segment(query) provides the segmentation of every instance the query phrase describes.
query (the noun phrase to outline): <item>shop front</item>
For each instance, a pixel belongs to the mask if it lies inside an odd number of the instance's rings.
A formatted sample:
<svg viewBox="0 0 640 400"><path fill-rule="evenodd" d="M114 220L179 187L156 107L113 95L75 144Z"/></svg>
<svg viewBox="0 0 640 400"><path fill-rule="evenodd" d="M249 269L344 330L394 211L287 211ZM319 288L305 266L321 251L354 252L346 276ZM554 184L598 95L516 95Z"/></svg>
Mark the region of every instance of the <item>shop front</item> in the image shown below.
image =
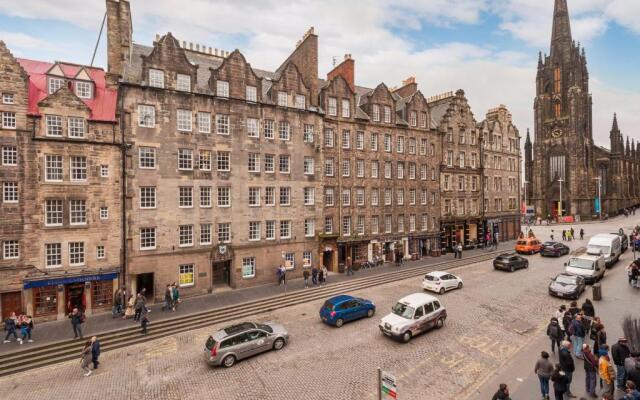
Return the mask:
<svg viewBox="0 0 640 400"><path fill-rule="evenodd" d="M324 234L320 236L318 252L321 263L319 266L325 266L329 271L334 272L338 272L338 252L337 235L330 235Z"/></svg>
<svg viewBox="0 0 640 400"><path fill-rule="evenodd" d="M104 272L88 275L75 275L70 274L58 275L29 276L24 279L23 285L25 305L25 312L38 320L50 320L63 318L76 308L89 315L101 312L111 311L113 300L113 296L119 285L119 270L116 271Z"/></svg>
<svg viewBox="0 0 640 400"><path fill-rule="evenodd" d="M472 220L443 222L441 227L441 246L442 250L452 252L453 250L453 246L462 243L465 249L470 249L483 246L484 244L484 231L483 224L478 220Z"/></svg>
<svg viewBox="0 0 640 400"><path fill-rule="evenodd" d="M418 259L429 256L438 256L440 252L440 237L436 234L431 234L429 235L415 235L409 237L409 253L412 259Z"/></svg>
<svg viewBox="0 0 640 400"><path fill-rule="evenodd" d="M337 242L338 262L341 271L346 265L349 258L353 265L363 264L370 259L368 258L369 252L369 240L350 240L346 241L341 241Z"/></svg>

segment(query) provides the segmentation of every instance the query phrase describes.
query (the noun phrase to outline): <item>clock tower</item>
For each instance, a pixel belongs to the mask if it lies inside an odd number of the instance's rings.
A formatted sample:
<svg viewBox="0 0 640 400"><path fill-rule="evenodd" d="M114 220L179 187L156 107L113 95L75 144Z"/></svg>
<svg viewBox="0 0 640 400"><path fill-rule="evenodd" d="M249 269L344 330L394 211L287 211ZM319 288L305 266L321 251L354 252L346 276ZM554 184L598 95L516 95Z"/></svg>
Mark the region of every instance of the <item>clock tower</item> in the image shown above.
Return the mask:
<svg viewBox="0 0 640 400"><path fill-rule="evenodd" d="M534 102L534 139L532 160L528 160L533 169L533 175L528 187L532 204L536 209L536 213L541 217L562 215L566 216L579 214L585 216L594 214L594 167L592 125L592 99L589 93L587 63L584 49L572 39L567 0L555 0L552 35L549 55L539 53L536 81L536 96Z"/></svg>

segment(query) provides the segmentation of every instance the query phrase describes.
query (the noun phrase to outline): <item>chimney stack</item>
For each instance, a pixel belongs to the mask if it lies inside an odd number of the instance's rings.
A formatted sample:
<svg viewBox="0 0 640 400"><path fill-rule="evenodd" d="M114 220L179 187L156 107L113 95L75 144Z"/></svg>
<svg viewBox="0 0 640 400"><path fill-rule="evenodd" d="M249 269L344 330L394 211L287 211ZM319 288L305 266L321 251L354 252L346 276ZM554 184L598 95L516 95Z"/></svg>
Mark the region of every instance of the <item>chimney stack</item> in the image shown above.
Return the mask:
<svg viewBox="0 0 640 400"><path fill-rule="evenodd" d="M344 55L343 62L334 67L327 75L327 80L332 80L337 76L341 76L347 83L351 90L355 93L355 60L352 59L352 55L350 53Z"/></svg>
<svg viewBox="0 0 640 400"><path fill-rule="evenodd" d="M417 90L417 85L416 80L414 76L411 76L406 79L402 81L402 86L399 88L391 91L395 93L404 98L408 97L416 93L418 89Z"/></svg>

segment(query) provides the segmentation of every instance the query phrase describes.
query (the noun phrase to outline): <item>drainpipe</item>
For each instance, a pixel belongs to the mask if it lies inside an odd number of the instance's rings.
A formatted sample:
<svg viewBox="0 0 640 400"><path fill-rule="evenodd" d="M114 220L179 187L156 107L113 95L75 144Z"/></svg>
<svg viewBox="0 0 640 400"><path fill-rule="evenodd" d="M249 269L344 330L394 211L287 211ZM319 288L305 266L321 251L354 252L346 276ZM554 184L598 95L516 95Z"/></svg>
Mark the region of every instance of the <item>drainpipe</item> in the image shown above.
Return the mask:
<svg viewBox="0 0 640 400"><path fill-rule="evenodd" d="M120 183L121 192L121 258L120 256L122 284L120 285L125 287L125 298L127 298L126 293L126 289L129 285L127 277L127 255L126 228L127 224L126 215L126 191L127 187L126 182L126 158L127 146L125 142L124 98L127 91L125 85L118 85L118 104L117 108L119 128L120 128L121 148L121 185Z"/></svg>

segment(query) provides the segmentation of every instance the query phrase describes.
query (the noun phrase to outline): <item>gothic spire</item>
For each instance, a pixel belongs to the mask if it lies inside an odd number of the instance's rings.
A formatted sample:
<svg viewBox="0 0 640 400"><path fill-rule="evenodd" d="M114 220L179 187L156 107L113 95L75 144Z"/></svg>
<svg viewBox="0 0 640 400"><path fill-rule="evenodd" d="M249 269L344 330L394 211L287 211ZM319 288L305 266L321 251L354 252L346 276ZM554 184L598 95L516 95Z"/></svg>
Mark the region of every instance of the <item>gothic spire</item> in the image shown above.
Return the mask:
<svg viewBox="0 0 640 400"><path fill-rule="evenodd" d="M567 4L567 0L555 0L552 35L551 42L551 56L553 59L556 54L567 58L570 57L570 51L573 43L572 39L569 16Z"/></svg>
<svg viewBox="0 0 640 400"><path fill-rule="evenodd" d="M630 154L630 149L629 138L627 135L626 140L625 155L629 156L628 155Z"/></svg>
<svg viewBox="0 0 640 400"><path fill-rule="evenodd" d="M526 136L525 145L529 145L531 144L530 133L529 128L527 128L527 132Z"/></svg>
<svg viewBox="0 0 640 400"><path fill-rule="evenodd" d="M617 113L614 113L612 128L611 132L613 133L614 132L618 133L619 131L617 119Z"/></svg>

